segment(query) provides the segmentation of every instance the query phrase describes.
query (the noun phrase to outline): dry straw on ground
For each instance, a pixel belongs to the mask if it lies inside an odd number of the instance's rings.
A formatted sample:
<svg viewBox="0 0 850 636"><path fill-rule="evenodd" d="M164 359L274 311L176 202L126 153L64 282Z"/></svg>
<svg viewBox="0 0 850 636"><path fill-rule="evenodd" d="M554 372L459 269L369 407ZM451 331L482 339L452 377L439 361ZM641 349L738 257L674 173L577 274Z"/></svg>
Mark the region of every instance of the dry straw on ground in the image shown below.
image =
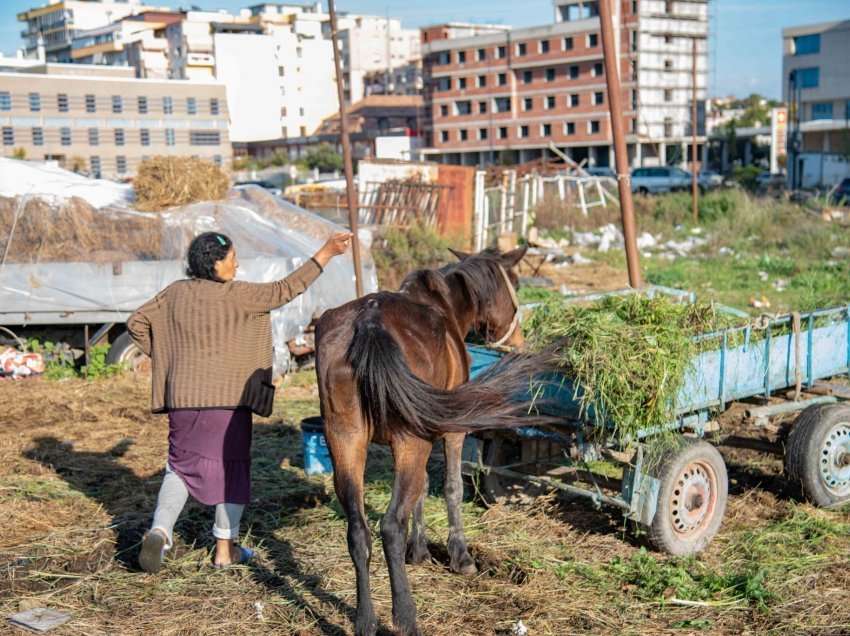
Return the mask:
<svg viewBox="0 0 850 636"><path fill-rule="evenodd" d="M221 200L225 197L230 185L229 177L217 166L212 163L197 158L187 157L156 156L142 162L133 183L136 195L136 208L145 211L154 211L201 201Z"/></svg>

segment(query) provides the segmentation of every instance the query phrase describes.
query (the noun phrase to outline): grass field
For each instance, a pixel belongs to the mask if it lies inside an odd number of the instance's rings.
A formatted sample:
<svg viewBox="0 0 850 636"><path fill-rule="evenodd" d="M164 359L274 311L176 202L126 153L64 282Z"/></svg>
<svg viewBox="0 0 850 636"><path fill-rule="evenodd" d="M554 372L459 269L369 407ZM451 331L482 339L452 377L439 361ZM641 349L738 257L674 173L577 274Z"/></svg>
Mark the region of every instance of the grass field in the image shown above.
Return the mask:
<svg viewBox="0 0 850 636"><path fill-rule="evenodd" d="M258 548L259 558L253 566L215 572L209 565L211 510L190 503L177 527L177 546L159 575L139 573L134 557L155 502L167 447L165 420L148 414L148 383L128 375L87 382L83 380L0 382L4 424L0 432L0 504L8 522L0 540L0 610L5 616L25 607L47 606L70 612L73 620L55 634L346 634L356 600L353 573L345 543L345 522L328 478L304 475L297 420L317 411L317 394L311 372L294 375L280 393L273 416L257 422L253 447L254 493L245 521L246 542ZM445 556L446 518L440 494L440 454L432 458L432 490L425 509L435 562L408 569L425 634L507 634L520 618L534 634L844 634L850 622L850 513L821 511L792 501L783 487L780 461L748 451L724 449L732 480L726 522L708 551L694 559L671 559L647 550L642 538L624 526L619 514L545 496L524 507L483 507L470 501L463 506L472 550L482 572L466 579L448 572ZM391 477L388 451L378 446L371 451L366 504L374 529L389 500ZM372 582L377 609L386 630L390 614L389 584L376 532Z"/></svg>

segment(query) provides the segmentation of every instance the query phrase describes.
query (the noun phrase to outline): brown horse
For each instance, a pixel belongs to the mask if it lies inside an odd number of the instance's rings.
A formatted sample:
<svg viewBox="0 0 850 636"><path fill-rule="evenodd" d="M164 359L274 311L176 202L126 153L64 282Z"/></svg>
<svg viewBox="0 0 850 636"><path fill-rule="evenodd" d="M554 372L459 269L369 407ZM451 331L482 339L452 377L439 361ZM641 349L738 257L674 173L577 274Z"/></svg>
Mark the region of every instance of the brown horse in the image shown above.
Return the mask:
<svg viewBox="0 0 850 636"><path fill-rule="evenodd" d="M522 355L508 356L473 382L469 382L469 360L463 340L473 330L483 334L488 341L520 345L523 339L518 328L515 267L526 251L522 248L503 254L491 249L472 256L454 251L461 261L438 270L416 271L407 276L399 292L378 292L324 313L317 326L317 377L326 437L333 462L335 491L348 519L348 547L356 572L358 605L355 629L358 635L374 634L377 627L368 585L372 542L364 508L364 473L369 442L389 444L393 452L395 477L391 501L380 525L383 547L390 574L394 624L401 634L419 634L405 567L405 553L413 563L429 558L422 522L422 507L427 488L426 466L434 441L443 437L446 463L445 493L450 527L447 546L452 571L475 574L475 564L467 549L460 508L462 498L461 453L465 432L535 423L528 415L529 405L509 398L522 395L542 358ZM408 541L408 523L413 512L413 528Z"/></svg>

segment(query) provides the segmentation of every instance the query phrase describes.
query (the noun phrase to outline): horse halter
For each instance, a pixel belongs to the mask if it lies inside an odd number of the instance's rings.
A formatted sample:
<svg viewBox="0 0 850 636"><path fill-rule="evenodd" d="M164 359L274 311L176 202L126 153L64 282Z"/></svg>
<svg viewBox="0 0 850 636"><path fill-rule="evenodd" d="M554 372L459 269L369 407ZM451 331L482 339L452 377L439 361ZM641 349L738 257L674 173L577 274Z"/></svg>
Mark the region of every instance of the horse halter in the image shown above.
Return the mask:
<svg viewBox="0 0 850 636"><path fill-rule="evenodd" d="M492 343L491 346L501 346L514 334L519 324L519 320L520 316L519 311L519 302L513 285L504 267L500 264L498 264L499 270L506 284L514 310L514 316L506 334L496 342Z"/></svg>

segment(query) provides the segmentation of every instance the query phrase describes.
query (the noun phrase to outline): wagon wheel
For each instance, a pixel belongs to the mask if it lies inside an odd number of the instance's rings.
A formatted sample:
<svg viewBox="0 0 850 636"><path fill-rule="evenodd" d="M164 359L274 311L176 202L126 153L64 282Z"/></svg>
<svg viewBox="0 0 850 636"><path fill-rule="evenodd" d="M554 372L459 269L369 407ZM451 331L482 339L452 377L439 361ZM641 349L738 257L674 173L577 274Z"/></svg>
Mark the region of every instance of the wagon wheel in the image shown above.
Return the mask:
<svg viewBox="0 0 850 636"><path fill-rule="evenodd" d="M124 365L135 373L146 373L150 372L151 366L150 358L142 352L130 337L129 332L124 332L113 341L107 354L106 361L109 364L120 364Z"/></svg>
<svg viewBox="0 0 850 636"><path fill-rule="evenodd" d="M728 479L725 464L720 454L712 445L700 440L689 440L677 450L665 456L653 473L660 483L656 512L649 528L650 541L659 549L674 555L685 555L700 552L709 544L721 525L726 506L728 491Z"/></svg>
<svg viewBox="0 0 850 636"><path fill-rule="evenodd" d="M787 476L800 485L803 495L815 505L826 507L850 500L850 405L843 404L812 406L803 411L796 420L789 436L785 459L785 467Z"/></svg>

